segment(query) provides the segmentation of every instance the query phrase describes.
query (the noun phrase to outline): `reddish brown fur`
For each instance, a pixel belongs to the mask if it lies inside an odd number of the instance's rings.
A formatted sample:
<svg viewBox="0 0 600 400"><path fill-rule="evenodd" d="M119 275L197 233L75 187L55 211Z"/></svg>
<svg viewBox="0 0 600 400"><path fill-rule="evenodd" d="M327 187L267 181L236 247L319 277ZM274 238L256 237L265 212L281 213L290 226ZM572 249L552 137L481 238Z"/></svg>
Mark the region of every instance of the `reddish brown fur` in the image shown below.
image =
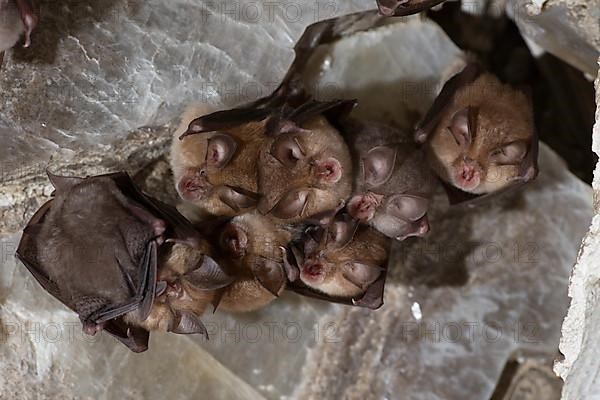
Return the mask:
<svg viewBox="0 0 600 400"><path fill-rule="evenodd" d="M496 165L489 162L490 153L506 144L520 140L531 144L534 132L532 109L529 101L525 95L507 85L503 85L495 76L485 73L469 85L458 91L453 98L451 106L432 133L427 146L430 165L444 181L462 189L456 178L457 169L464 156L471 158L481 166L481 179L479 185L466 191L476 194L493 192L510 184L519 174L519 165ZM477 129L473 136L471 145L466 153L461 150L447 129L451 123L453 115L469 106L478 108Z"/></svg>
<svg viewBox="0 0 600 400"><path fill-rule="evenodd" d="M284 166L269 153L275 139L270 139L265 143L264 148L260 155L259 170L259 185L261 196L261 211L268 212L287 194L294 189L305 189L310 193L304 212L299 216L287 219L286 222L296 222L321 212L334 209L348 198L351 192L352 186L352 165L349 151L343 139L337 130L330 125L324 117L317 116L301 126L308 132L296 134L297 139L305 152L306 158L292 167ZM342 173L341 178L335 183L326 184L316 181L314 169L314 160L324 160L331 157L337 159L341 165Z"/></svg>
<svg viewBox="0 0 600 400"><path fill-rule="evenodd" d="M243 256L233 260L229 254L224 253L222 257L223 262L228 262L229 268L234 269L240 278L226 289L219 305L220 309L233 312L243 312L255 310L264 306L273 301L276 297L262 286L254 276L251 267L264 258L283 264L284 253L281 247L286 246L291 239L291 233L281 226L276 224L269 218L255 212L236 217L230 222L246 234L247 242Z"/></svg>
<svg viewBox="0 0 600 400"><path fill-rule="evenodd" d="M241 210L235 210L219 198L220 191L226 185L238 187L253 193L258 193L257 174L257 160L264 138L265 121L259 122L249 122L223 132L232 136L239 142L236 153L226 166L220 170L213 170L208 172L208 180L213 186L212 190L204 197L188 202L194 205L198 210L201 217L209 215L232 216L240 214ZM205 106L192 106L183 114L180 125L174 134L171 150L171 167L173 171L176 187L185 175L197 172L204 163L207 149L207 133L203 133L186 136L182 141L178 138L186 131L190 122L194 119L210 112ZM183 193L178 189L181 196Z"/></svg>

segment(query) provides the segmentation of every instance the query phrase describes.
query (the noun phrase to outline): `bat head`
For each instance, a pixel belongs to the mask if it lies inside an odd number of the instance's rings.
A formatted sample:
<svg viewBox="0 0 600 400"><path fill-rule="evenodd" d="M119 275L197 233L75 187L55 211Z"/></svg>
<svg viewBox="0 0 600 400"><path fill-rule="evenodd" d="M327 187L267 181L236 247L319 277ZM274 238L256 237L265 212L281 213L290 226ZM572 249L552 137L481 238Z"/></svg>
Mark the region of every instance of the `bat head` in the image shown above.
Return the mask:
<svg viewBox="0 0 600 400"><path fill-rule="evenodd" d="M352 167L349 151L339 132L329 124L325 118L318 116L299 126L292 123L267 143L260 156L259 167L259 182L261 197L258 206L260 212L288 222L295 222L337 207L351 193L352 175Z"/></svg>
<svg viewBox="0 0 600 400"><path fill-rule="evenodd" d="M257 161L260 147L264 137L265 121L251 121L243 124L216 131L203 131L182 137L179 147L178 155L182 160L174 170L177 191L181 198L198 205L209 213L215 215L234 216L255 207L258 199L257 190ZM194 129L195 121L191 122L190 129Z"/></svg>
<svg viewBox="0 0 600 400"><path fill-rule="evenodd" d="M359 226L358 222L346 215L337 218L329 226L313 228L306 233L302 243L302 251L295 251L294 255L300 270L300 280L309 287L332 296L346 298L358 296L366 291L370 285L378 279L384 270L387 259L387 239L372 229L366 226Z"/></svg>
<svg viewBox="0 0 600 400"><path fill-rule="evenodd" d="M404 144L395 144L391 145L382 145L369 148L359 154L359 171L356 178L354 194L349 201L346 207L350 215L354 218L373 227L386 236L401 240L411 236L424 236L429 230L427 214L435 180L433 176L424 162L422 153L415 146Z"/></svg>
<svg viewBox="0 0 600 400"><path fill-rule="evenodd" d="M468 87L458 92L452 104L446 111L429 139L427 146L430 163L443 181L465 192L477 195L495 192L517 182L523 182L535 178L537 171L535 160L537 146L531 107L525 95L505 85L501 85L496 79L487 74ZM486 95L486 90L491 88L497 89L493 95Z"/></svg>
<svg viewBox="0 0 600 400"><path fill-rule="evenodd" d="M256 213L249 213L235 218L223 226L219 234L219 247L225 258L231 259L231 263L237 271L238 276L254 278L260 285L277 297L285 285L286 277L283 264L284 264L285 251L283 249L291 239L291 235L288 231L277 225L269 218Z"/></svg>

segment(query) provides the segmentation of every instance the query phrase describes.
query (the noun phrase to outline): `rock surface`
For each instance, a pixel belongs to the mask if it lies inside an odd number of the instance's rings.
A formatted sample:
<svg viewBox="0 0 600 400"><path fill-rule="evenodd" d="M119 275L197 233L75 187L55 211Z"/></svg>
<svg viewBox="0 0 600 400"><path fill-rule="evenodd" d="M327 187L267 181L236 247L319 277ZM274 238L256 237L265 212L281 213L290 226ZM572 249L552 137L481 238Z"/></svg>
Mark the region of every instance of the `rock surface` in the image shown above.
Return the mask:
<svg viewBox="0 0 600 400"><path fill-rule="evenodd" d="M0 279L1 361L0 398L205 398L226 399L344 398L489 399L507 361L517 356L541 355L552 358L556 354L560 324L568 306L567 289L569 271L591 216L591 190L569 173L560 159L545 146L541 146L539 179L524 190L473 209L449 209L441 197L431 216L433 234L425 241L410 240L395 247L383 308L376 312L322 303L289 293L262 311L241 315L218 313L204 317L212 339L154 334L148 353L134 355L105 334L98 339L83 337L76 316L44 292L13 256L20 235L14 234L51 191L41 173L48 161L56 173L93 174L127 166L150 193L168 199L174 194L163 154L169 141L168 128L139 129L144 126L168 124L185 103L204 99L221 107L237 102L205 87L197 92L200 83L213 80L230 84L280 79L292 56L291 47L310 19L306 14L300 23L285 20L251 23L223 14L211 14L217 21L197 23L198 2L139 1L138 17L119 28L104 14L121 2L67 2L50 16L40 32L58 31L40 39L39 55L15 51L10 57L6 74L0 77L3 90L2 137L15 142L9 153L18 167L7 167L0 197L4 217ZM364 117L384 119L408 129L432 101L446 68L462 55L436 24L414 17L347 39L324 51L310 79L323 97L339 95L358 97L364 104L358 111ZM25 106L37 103L50 75L76 87L79 79L110 83L104 91L127 91L113 82L142 82L140 103L107 105L79 89L75 98L51 102L34 113ZM343 2L348 11L371 5ZM310 11L314 2L301 6Z"/></svg>
<svg viewBox="0 0 600 400"><path fill-rule="evenodd" d="M563 325L560 349L565 359L555 364L555 372L561 376L565 381L563 392L563 399L568 400L591 398L598 395L600 388L600 380L598 376L600 369L600 361L597 351L597 344L600 339L600 303L597 292L597 286L600 281L598 262L600 251L600 208L598 203L600 187L600 177L597 165L592 186L594 191L594 216L588 232L583 240L571 278L569 289L571 304ZM600 101L600 72L596 83L596 102L597 106L596 119L593 136L593 149L596 154L600 154Z"/></svg>

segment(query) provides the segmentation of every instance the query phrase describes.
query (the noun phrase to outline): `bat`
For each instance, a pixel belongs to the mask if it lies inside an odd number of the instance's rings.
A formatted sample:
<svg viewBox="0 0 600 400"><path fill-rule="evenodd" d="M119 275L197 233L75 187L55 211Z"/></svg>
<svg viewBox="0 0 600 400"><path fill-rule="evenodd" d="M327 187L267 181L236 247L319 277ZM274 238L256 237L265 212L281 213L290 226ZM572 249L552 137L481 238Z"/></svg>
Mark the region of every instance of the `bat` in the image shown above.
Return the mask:
<svg viewBox="0 0 600 400"><path fill-rule="evenodd" d="M335 208L350 195L352 183L351 160L348 149L342 137L332 124L347 114L356 103L352 100L321 102L308 97L265 99L263 104L257 103L201 116L189 122L187 130L181 134L182 127L176 131L177 138L173 141L171 152L171 163L179 195L185 200L191 201L206 214L216 216L235 216L256 208L262 213L289 222L299 221ZM188 118L183 117L184 126Z"/></svg>
<svg viewBox="0 0 600 400"><path fill-rule="evenodd" d="M196 130L202 115L206 115L206 107L195 106L189 108L182 117L182 123L176 131L172 143L170 160L178 194L184 200L194 205L198 210L201 218L212 216L233 216L254 209L258 201L257 161L260 149L265 137L265 121L249 121L223 129L216 129L209 131L196 131L185 134L191 129Z"/></svg>
<svg viewBox="0 0 600 400"><path fill-rule="evenodd" d="M212 290L220 284L219 278L209 282L209 277L223 278L214 271L219 268L206 253L208 249L198 231L173 208L142 193L125 172L83 178L59 176L47 173L55 189L54 196L36 212L24 230L16 255L45 290L79 315L85 333L93 335L104 329L136 353L148 349L149 333L143 323L155 310L155 299L168 293L167 286L175 280L159 281L159 258L164 250L175 245L186 246L202 253L196 263L188 265L183 277L197 285L199 289ZM168 326L171 331L181 333L194 333L187 313L175 312L176 322Z"/></svg>
<svg viewBox="0 0 600 400"><path fill-rule="evenodd" d="M0 0L0 67L2 62L5 51L13 47L24 33L25 39L24 47L29 47L31 43L31 35L37 24L37 17L33 10L32 6L28 0Z"/></svg>
<svg viewBox="0 0 600 400"><path fill-rule="evenodd" d="M286 255L285 247L291 239L292 234L285 226L275 223L273 219L262 215L258 211L238 216L225 223L218 231L218 246L219 251L218 262L223 265L235 279L233 283L220 291L215 307L219 306L223 310L233 312L243 312L256 310L266 305L278 297L285 287L289 270L284 262Z"/></svg>
<svg viewBox="0 0 600 400"><path fill-rule="evenodd" d="M352 119L344 123L345 131L349 132L348 138L350 142L355 163L355 182L352 196L346 206L348 213L357 220L370 226L387 236L401 241L412 236L424 236L429 230L427 213L436 182L435 177L427 165L424 153L414 143L402 142L403 136L401 132L391 127L380 124Z"/></svg>
<svg viewBox="0 0 600 400"><path fill-rule="evenodd" d="M502 83L493 75L485 72L476 63L469 63L462 71L447 82L422 121L417 126L415 133L415 141L424 144L428 162L439 178L443 181L452 204L461 202L488 194L497 193L515 185L524 183L535 178L538 172L537 159L538 144L531 103L525 94Z"/></svg>
<svg viewBox="0 0 600 400"><path fill-rule="evenodd" d="M259 159L259 184L261 196L257 209L262 213L287 222L298 222L330 210L334 210L347 199L352 189L352 164L349 150L341 134L323 117L315 117L300 125L292 124L282 133L266 142Z"/></svg>
<svg viewBox="0 0 600 400"><path fill-rule="evenodd" d="M292 242L291 249L294 264L299 270L298 277L295 281L291 279L288 288L301 294L330 301L356 305L376 309L383 304L383 293L390 243L390 239L368 226L359 223L348 215L341 213L327 226L317 226L309 227L299 241Z"/></svg>
<svg viewBox="0 0 600 400"><path fill-rule="evenodd" d="M446 1L447 0L377 0L378 8L381 14L387 17L394 16L406 16L422 12Z"/></svg>

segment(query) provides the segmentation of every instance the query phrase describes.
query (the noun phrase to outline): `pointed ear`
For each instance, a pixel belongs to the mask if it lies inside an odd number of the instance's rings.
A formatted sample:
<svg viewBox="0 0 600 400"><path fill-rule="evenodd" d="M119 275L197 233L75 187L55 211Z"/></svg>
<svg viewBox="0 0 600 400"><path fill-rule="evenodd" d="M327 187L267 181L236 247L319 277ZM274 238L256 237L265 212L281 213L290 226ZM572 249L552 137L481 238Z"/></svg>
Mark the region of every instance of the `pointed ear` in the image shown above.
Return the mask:
<svg viewBox="0 0 600 400"><path fill-rule="evenodd" d="M175 325L170 331L174 333L181 334L201 334L208 339L208 334L206 329L204 325L201 321L199 317L193 313L186 311L176 314Z"/></svg>
<svg viewBox="0 0 600 400"><path fill-rule="evenodd" d="M219 242L221 248L232 256L236 258L242 257L245 253L247 247L248 241L247 233L234 223L228 223L224 228L220 235Z"/></svg>
<svg viewBox="0 0 600 400"><path fill-rule="evenodd" d="M396 149L389 146L380 146L370 149L363 159L363 176L367 185L371 187L376 187L385 183L391 176L394 170L396 159Z"/></svg>
<svg viewBox="0 0 600 400"><path fill-rule="evenodd" d="M275 217L281 219L288 219L301 216L306 206L308 199L310 193L306 190L292 190L285 195L270 212Z"/></svg>
<svg viewBox="0 0 600 400"><path fill-rule="evenodd" d="M282 246L279 246L283 253L283 264L284 268L288 281L292 282L296 281L299 277L299 271L298 267L294 263L293 258L295 258L295 255L290 256L286 248Z"/></svg>
<svg viewBox="0 0 600 400"><path fill-rule="evenodd" d="M221 192L219 197L221 201L231 208L237 212L241 210L251 208L257 205L257 196L249 192L239 188L225 187Z"/></svg>
<svg viewBox="0 0 600 400"><path fill-rule="evenodd" d="M270 150L270 154L282 164L285 166L291 166L295 165L297 161L305 157L305 153L297 139L296 135L281 135L273 143Z"/></svg>
<svg viewBox="0 0 600 400"><path fill-rule="evenodd" d="M235 277L231 276L217 263L209 256L204 255L202 264L196 269L184 275L184 278L188 280L194 287L200 290L213 290L225 287L232 283L235 279Z"/></svg>
<svg viewBox="0 0 600 400"><path fill-rule="evenodd" d="M282 289L284 288L286 281L286 277L283 266L282 264L265 258L261 258L252 266L252 270L255 277L262 286L272 294L277 297Z"/></svg>
<svg viewBox="0 0 600 400"><path fill-rule="evenodd" d="M341 248L345 246L352 241L356 232L358 228L358 221L354 220L348 215L344 215L342 218L335 221L331 224L328 230L329 238L334 241L335 248Z"/></svg>
<svg viewBox="0 0 600 400"><path fill-rule="evenodd" d="M472 107L466 107L454 114L451 120L449 128L450 131L458 145L465 148L471 144L472 135L475 131L476 115L476 109Z"/></svg>
<svg viewBox="0 0 600 400"><path fill-rule="evenodd" d="M349 281L358 287L364 290L380 276L383 270L383 267L357 262L349 262L345 264L344 263L342 272L343 276Z"/></svg>
<svg viewBox="0 0 600 400"><path fill-rule="evenodd" d="M227 134L219 133L214 135L213 135L208 139L208 143L206 161L209 166L213 166L217 168L222 168L228 164L235 154L238 147L237 141L231 136Z"/></svg>
<svg viewBox="0 0 600 400"><path fill-rule="evenodd" d="M60 192L66 191L80 183L84 181L85 178L75 177L61 176L52 174L48 169L46 172L50 181L56 190Z"/></svg>

